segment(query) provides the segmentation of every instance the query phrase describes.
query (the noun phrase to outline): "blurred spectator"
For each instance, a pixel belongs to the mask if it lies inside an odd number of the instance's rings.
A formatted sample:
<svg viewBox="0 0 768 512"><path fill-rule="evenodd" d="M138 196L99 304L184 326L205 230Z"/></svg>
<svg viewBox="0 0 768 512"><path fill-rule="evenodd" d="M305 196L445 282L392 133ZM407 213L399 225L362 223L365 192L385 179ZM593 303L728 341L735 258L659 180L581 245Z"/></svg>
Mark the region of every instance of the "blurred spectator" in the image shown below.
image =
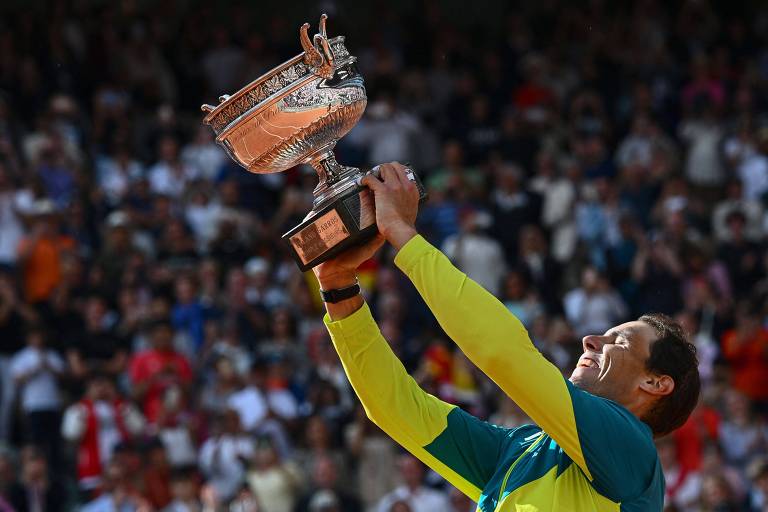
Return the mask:
<svg viewBox="0 0 768 512"><path fill-rule="evenodd" d="M701 476L697 471L688 469L679 464L675 443L671 438L667 437L656 441L656 446L666 482L664 506L673 505L682 512L692 512L696 510L695 506L701 491Z"/></svg>
<svg viewBox="0 0 768 512"><path fill-rule="evenodd" d="M136 512L150 510L150 505L141 495L138 490L132 487L129 481L126 468L118 462L114 461L109 463L104 472L104 492L98 497L82 506L81 511L86 512Z"/></svg>
<svg viewBox="0 0 768 512"><path fill-rule="evenodd" d="M142 176L144 171L142 166L132 155L127 140L117 138L113 143L113 148L109 154L101 156L96 162L96 172L98 184L108 203L115 206L120 204L125 198L131 185Z"/></svg>
<svg viewBox="0 0 768 512"><path fill-rule="evenodd" d="M480 192L483 186L483 177L477 168L466 166L464 159L464 149L462 144L456 140L449 140L443 146L443 156L442 161L443 167L436 170L430 175L426 182L427 189L445 192L454 187L458 187L465 188L471 197Z"/></svg>
<svg viewBox="0 0 768 512"><path fill-rule="evenodd" d="M41 326L31 326L25 334L26 347L15 354L10 362L10 372L13 377L20 396L20 408L23 413L24 436L25 440L43 449L41 457L55 468L59 461L59 433L62 405L59 380L63 375L65 368L64 361L55 351L47 347L47 333Z"/></svg>
<svg viewBox="0 0 768 512"><path fill-rule="evenodd" d="M653 310L666 314L673 314L681 309L682 305L681 286L680 278L684 270L677 254L660 237L656 237L651 241L642 240L632 268L632 277L637 286L637 294L635 312Z"/></svg>
<svg viewBox="0 0 768 512"><path fill-rule="evenodd" d="M96 373L89 378L83 399L67 408L64 413L62 424L62 437L76 445L78 483L82 491L92 491L98 489L102 482L101 478L103 469L112 458L115 447L119 444L136 438L142 433L145 425L144 418L135 407L120 397L111 378L105 374Z"/></svg>
<svg viewBox="0 0 768 512"><path fill-rule="evenodd" d="M368 164L374 165L395 160L405 162L411 162L417 150L414 143L415 135L421 129L419 120L409 112L400 108L391 92L382 90L373 98L366 110L366 115L355 127L350 133L347 142L363 146L368 150Z"/></svg>
<svg viewBox="0 0 768 512"><path fill-rule="evenodd" d="M231 394L226 402L228 407L239 415L240 422L242 427L246 432L255 433L269 414L268 404L264 393L265 389L266 369L264 364L257 362L251 368L248 376L240 389Z"/></svg>
<svg viewBox="0 0 768 512"><path fill-rule="evenodd" d="M726 224L728 231L728 238L719 246L718 256L727 269L737 297L741 298L745 297L751 284L760 279L764 272L760 258L761 250L759 244L748 239L746 232L746 217L743 212L736 210L728 214L726 218Z"/></svg>
<svg viewBox="0 0 768 512"><path fill-rule="evenodd" d="M691 116L680 125L680 135L683 141L688 144L685 167L686 176L694 185L710 189L721 185L724 181L725 176L719 156L720 145L724 135L722 126L718 122L714 106L711 99L705 95L698 95L691 98Z"/></svg>
<svg viewBox="0 0 768 512"><path fill-rule="evenodd" d="M61 234L58 225L57 211L54 203L46 199L36 200L29 210L29 219L30 227L27 235L21 240L18 250L18 257L23 273L26 300L33 304L38 304L48 300L61 279L61 260L64 254L74 249L74 241L66 235Z"/></svg>
<svg viewBox="0 0 768 512"><path fill-rule="evenodd" d="M595 333L604 333L613 326L623 322L627 316L627 310L623 301L617 292L611 289L608 280L595 269L588 267L582 273L581 286L567 293L564 298L564 309L569 322L573 325L576 335L580 337Z"/></svg>
<svg viewBox="0 0 768 512"><path fill-rule="evenodd" d="M226 503L236 495L245 481L247 467L254 454L254 444L252 438L243 433L237 411L227 410L216 419L215 429L212 434L203 444L200 450L199 459L200 468L214 489L219 503Z"/></svg>
<svg viewBox="0 0 768 512"><path fill-rule="evenodd" d="M94 373L104 373L115 379L125 371L128 357L128 344L114 331L115 314L107 309L107 301L101 295L92 295L86 299L84 306L84 324L82 332L67 350L67 358L71 372L76 379L84 380Z"/></svg>
<svg viewBox="0 0 768 512"><path fill-rule="evenodd" d="M765 458L754 461L748 469L748 476L753 485L753 490L750 494L749 499L749 507L750 512L763 512L768 506L768 461Z"/></svg>
<svg viewBox="0 0 768 512"><path fill-rule="evenodd" d="M506 307L528 328L532 327L534 320L545 312L544 306L539 299L536 293L531 288L528 277L522 270L514 269L507 274L503 280L501 297Z"/></svg>
<svg viewBox="0 0 768 512"><path fill-rule="evenodd" d="M201 124L196 130L194 138L191 143L185 146L181 151L180 158L183 163L196 169L195 175L207 180L212 180L216 178L222 166L226 160L226 155L220 147L215 143L213 135L210 129L206 126Z"/></svg>
<svg viewBox="0 0 768 512"><path fill-rule="evenodd" d="M581 169L576 161L571 158L563 158L561 162L556 162L556 155L548 151L540 151L536 159L536 175L531 180L531 189L542 197L542 204L541 223L548 229L552 230L552 255L558 262L566 262L572 255L576 248L576 227L573 215L580 188Z"/></svg>
<svg viewBox="0 0 768 512"><path fill-rule="evenodd" d="M492 234L501 244L508 259L512 260L518 251L520 233L524 225L536 223L539 219L540 202L539 197L532 194L525 190L521 184L523 177L523 171L514 165L503 165L496 170L491 202L491 211L493 218Z"/></svg>
<svg viewBox="0 0 768 512"><path fill-rule="evenodd" d="M277 450L269 438L262 437L257 442L252 464L247 476L247 482L256 500L263 509L276 512L293 512L297 491L301 486L300 471L293 463L281 460Z"/></svg>
<svg viewBox="0 0 768 512"><path fill-rule="evenodd" d="M202 512L203 506L198 496L198 483L192 470L188 468L180 468L173 471L170 478L173 501L164 508L162 512Z"/></svg>
<svg viewBox="0 0 768 512"><path fill-rule="evenodd" d="M702 488L699 509L700 512L736 512L742 510L735 498L728 482L722 475L717 474L705 475L702 481Z"/></svg>
<svg viewBox="0 0 768 512"><path fill-rule="evenodd" d="M726 460L731 464L743 467L756 455L765 454L768 450L768 441L765 428L753 411L751 403L745 395L735 390L730 390L726 396L726 413L719 428L719 438Z"/></svg>
<svg viewBox="0 0 768 512"><path fill-rule="evenodd" d="M738 168L738 175L742 182L744 197L747 200L757 200L765 202L765 195L768 190L768 128L764 127L758 132L756 150L744 158Z"/></svg>
<svg viewBox="0 0 768 512"><path fill-rule="evenodd" d="M391 468L395 467L397 448L393 441L366 417L363 407L356 407L354 421L348 425L345 431L345 439L347 447L351 454L357 461L355 487L360 490L360 495L366 509L371 507L377 502L396 485L395 475Z"/></svg>
<svg viewBox="0 0 768 512"><path fill-rule="evenodd" d="M556 312L561 311L560 296L561 291L558 286L553 286L552 283L560 283L561 275L561 266L550 254L546 239L541 229L534 225L526 225L520 230L519 249L516 255L509 255L517 268L524 270L529 277L531 283L549 312Z"/></svg>
<svg viewBox="0 0 768 512"><path fill-rule="evenodd" d="M295 455L295 459L304 472L306 477L310 477L312 470L320 459L330 459L334 467L334 476L339 475L339 481L348 487L351 483L348 464L345 453L339 450L333 437L332 422L318 414L307 419L302 446Z"/></svg>
<svg viewBox="0 0 768 512"><path fill-rule="evenodd" d="M760 322L757 311L748 304L741 304L736 313L736 326L724 334L722 341L722 351L725 358L729 361L731 368L732 385L742 393L759 404L762 409L768 400L768 390L765 384L768 380L768 330Z"/></svg>
<svg viewBox="0 0 768 512"><path fill-rule="evenodd" d="M327 511L338 512L362 512L363 509L357 498L340 489L338 474L338 467L331 457L324 456L315 460L309 468L312 476L310 490L300 498L293 512L323 512Z"/></svg>
<svg viewBox="0 0 768 512"><path fill-rule="evenodd" d="M37 158L34 160L37 174L48 197L52 200L55 207L60 210L65 208L74 197L77 179L75 162L66 154L61 134L53 129L47 136L41 144Z"/></svg>
<svg viewBox="0 0 768 512"><path fill-rule="evenodd" d="M755 199L747 199L743 197L743 187L740 181L735 179L728 182L726 193L726 197L716 205L712 215L713 230L717 241L721 243L728 241L733 234L740 234L749 240L755 241L760 238L762 231L763 215L764 209L761 203ZM739 225L734 226L736 230L735 232L731 224L738 219L731 216L735 213L742 213L747 224L743 227L743 232L738 233Z"/></svg>
<svg viewBox="0 0 768 512"><path fill-rule="evenodd" d="M49 465L44 454L33 447L27 447L22 457L19 482L10 488L8 492L9 500L14 509L18 511L38 511L51 512L67 510L67 498L66 491L59 479L51 478Z"/></svg>
<svg viewBox="0 0 768 512"><path fill-rule="evenodd" d="M11 365L14 355L23 349L25 341L25 324L34 322L38 317L29 305L20 298L11 274L6 272L0 272L0 339L4 340L0 345L0 394L0 439L6 441L10 439L16 393L16 382L11 370Z"/></svg>
<svg viewBox="0 0 768 512"><path fill-rule="evenodd" d="M447 496L443 493L426 487L423 482L424 474L424 468L421 462L414 457L409 455L402 455L398 461L398 467L403 483L381 499L377 507L377 512L389 512L396 501L404 501L412 512L425 512L437 510L447 510L449 506Z"/></svg>
<svg viewBox="0 0 768 512"><path fill-rule="evenodd" d="M222 355L216 357L212 365L211 380L202 392L201 397L201 406L205 412L212 415L216 415L222 413L228 406L230 399L240 388L239 379L232 358Z"/></svg>
<svg viewBox="0 0 768 512"><path fill-rule="evenodd" d="M483 232L491 225L491 217L486 212L469 210L462 213L461 218L461 225L459 233L448 237L443 243L442 250L449 259L472 279L496 296L500 296L501 281L505 271L505 260L501 244Z"/></svg>
<svg viewBox="0 0 768 512"><path fill-rule="evenodd" d="M167 457L164 445L160 440L154 440L144 447L146 463L143 473L143 485L144 495L152 507L157 510L161 509L170 504L172 500L170 478L172 469Z"/></svg>
<svg viewBox="0 0 768 512"><path fill-rule="evenodd" d="M33 199L31 191L27 188L15 186L13 177L7 164L0 160L0 231L3 235L0 239L0 264L10 268L14 267L19 256L18 251L20 243L24 236L23 214L32 204Z"/></svg>
<svg viewBox="0 0 768 512"><path fill-rule="evenodd" d="M179 198L188 182L196 178L198 171L180 159L177 139L167 134L158 142L158 161L148 169L148 176L151 189L154 193L163 194L175 198Z"/></svg>
<svg viewBox="0 0 768 512"><path fill-rule="evenodd" d="M186 386L191 382L193 376L188 360L173 348L173 328L167 320L157 320L150 328L150 334L152 348L134 355L129 362L128 371L131 381L133 397L141 403L145 416L150 423L156 423L164 400L172 400L174 395L178 396L178 388Z"/></svg>
<svg viewBox="0 0 768 512"><path fill-rule="evenodd" d="M171 316L174 328L179 332L183 332L188 339L189 353L196 354L202 349L204 341L204 327L206 316L206 312L203 306L197 298L196 284L191 276L187 275L180 275L175 282L175 288L176 302L171 312Z"/></svg>

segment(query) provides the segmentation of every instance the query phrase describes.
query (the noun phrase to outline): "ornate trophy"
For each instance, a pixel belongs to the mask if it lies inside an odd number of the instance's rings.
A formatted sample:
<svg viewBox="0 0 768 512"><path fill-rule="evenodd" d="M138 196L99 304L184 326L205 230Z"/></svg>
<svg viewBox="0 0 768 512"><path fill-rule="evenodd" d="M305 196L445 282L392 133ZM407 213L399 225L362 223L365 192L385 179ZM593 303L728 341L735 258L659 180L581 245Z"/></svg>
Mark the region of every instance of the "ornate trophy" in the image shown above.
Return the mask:
<svg viewBox="0 0 768 512"><path fill-rule="evenodd" d="M304 272L348 248L372 238L377 232L372 191L358 183L366 173L357 168L340 165L332 154L334 146L361 118L367 102L363 80L355 64L356 60L345 48L343 35L329 39L326 34L326 15L322 15L318 33L310 41L306 22L300 29L300 40L304 52L273 69L232 95L222 95L218 106L204 105L200 108L207 114L203 121L216 132L216 140L236 162L250 172L259 173L282 172L299 164L308 163L317 171L320 180L315 190L312 210L300 224L283 235L299 267ZM409 170L409 178L417 182L423 200L424 190L414 173Z"/></svg>

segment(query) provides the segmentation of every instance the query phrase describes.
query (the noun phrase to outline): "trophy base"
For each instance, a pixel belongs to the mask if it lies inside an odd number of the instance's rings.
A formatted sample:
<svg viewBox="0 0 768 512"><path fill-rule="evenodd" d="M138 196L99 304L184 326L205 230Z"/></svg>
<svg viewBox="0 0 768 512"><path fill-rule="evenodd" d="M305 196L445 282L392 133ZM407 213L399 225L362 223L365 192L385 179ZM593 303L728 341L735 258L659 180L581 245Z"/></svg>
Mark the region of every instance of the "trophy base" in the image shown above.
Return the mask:
<svg viewBox="0 0 768 512"><path fill-rule="evenodd" d="M301 271L306 271L335 256L352 246L359 245L373 238L378 231L375 221L375 214L373 194L367 187L357 186L329 202L326 206L309 214L301 223L282 236L283 240L287 242L293 256Z"/></svg>

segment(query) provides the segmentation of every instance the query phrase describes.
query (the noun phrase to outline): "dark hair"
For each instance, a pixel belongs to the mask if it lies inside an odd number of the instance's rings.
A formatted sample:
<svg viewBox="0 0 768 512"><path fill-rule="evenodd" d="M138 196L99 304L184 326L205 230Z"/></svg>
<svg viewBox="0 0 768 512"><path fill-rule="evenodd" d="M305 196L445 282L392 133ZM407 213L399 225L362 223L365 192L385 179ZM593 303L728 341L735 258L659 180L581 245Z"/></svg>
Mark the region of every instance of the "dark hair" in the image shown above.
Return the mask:
<svg viewBox="0 0 768 512"><path fill-rule="evenodd" d="M683 425L697 404L700 391L700 381L696 348L688 339L681 326L666 315L655 313L642 316L638 319L654 328L658 337L650 348L650 355L646 363L646 368L657 375L669 375L674 380L674 390L670 394L659 399L652 409L641 419L651 427L655 437L666 435Z"/></svg>

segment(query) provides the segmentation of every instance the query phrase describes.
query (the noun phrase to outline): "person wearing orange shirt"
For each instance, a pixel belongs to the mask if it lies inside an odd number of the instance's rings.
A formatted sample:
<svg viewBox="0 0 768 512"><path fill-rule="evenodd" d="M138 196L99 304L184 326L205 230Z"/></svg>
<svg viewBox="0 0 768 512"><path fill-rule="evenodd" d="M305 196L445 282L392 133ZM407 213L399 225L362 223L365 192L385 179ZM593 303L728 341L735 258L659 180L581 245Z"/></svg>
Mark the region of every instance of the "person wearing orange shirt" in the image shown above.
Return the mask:
<svg viewBox="0 0 768 512"><path fill-rule="evenodd" d="M61 260L64 253L73 249L75 244L73 239L59 233L55 207L52 201L45 199L35 201L31 209L29 235L22 239L18 247L19 260L22 269L25 297L28 302L34 304L43 303L47 301L61 280Z"/></svg>
<svg viewBox="0 0 768 512"><path fill-rule="evenodd" d="M748 306L743 306L738 309L735 328L726 332L723 336L722 343L723 354L729 363L731 369L733 386L759 405L764 410L768 405L768 358L768 330L761 325L758 313Z"/></svg>

